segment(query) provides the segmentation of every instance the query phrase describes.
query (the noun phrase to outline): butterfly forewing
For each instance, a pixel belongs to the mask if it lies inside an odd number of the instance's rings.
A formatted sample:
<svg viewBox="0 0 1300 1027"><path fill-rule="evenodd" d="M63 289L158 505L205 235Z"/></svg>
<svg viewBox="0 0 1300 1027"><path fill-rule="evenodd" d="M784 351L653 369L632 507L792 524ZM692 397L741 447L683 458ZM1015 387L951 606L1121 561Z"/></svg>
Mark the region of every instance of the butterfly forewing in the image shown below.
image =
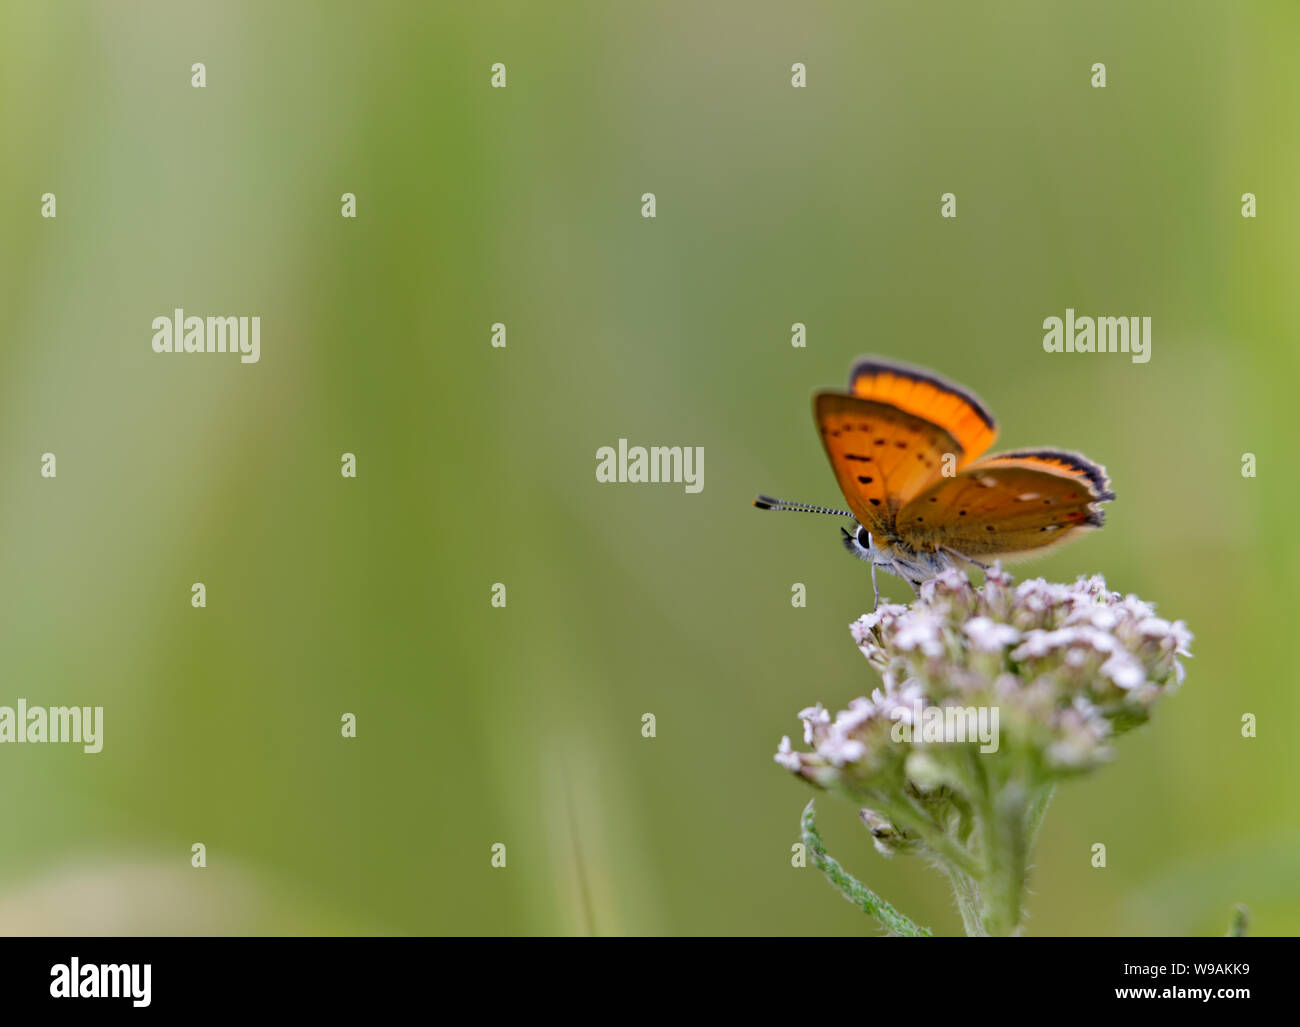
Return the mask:
<svg viewBox="0 0 1300 1027"><path fill-rule="evenodd" d="M859 397L890 405L945 429L961 448L957 468L976 459L990 447L997 436L996 422L977 396L929 371L874 357L865 357L858 360L850 373L850 392Z"/></svg>
<svg viewBox="0 0 1300 1027"><path fill-rule="evenodd" d="M822 392L815 395L814 412L826 451L846 501L860 522L876 536L891 536L895 515L906 502L940 477L943 457L950 452L960 460L964 450L947 430L891 405L836 392Z"/></svg>

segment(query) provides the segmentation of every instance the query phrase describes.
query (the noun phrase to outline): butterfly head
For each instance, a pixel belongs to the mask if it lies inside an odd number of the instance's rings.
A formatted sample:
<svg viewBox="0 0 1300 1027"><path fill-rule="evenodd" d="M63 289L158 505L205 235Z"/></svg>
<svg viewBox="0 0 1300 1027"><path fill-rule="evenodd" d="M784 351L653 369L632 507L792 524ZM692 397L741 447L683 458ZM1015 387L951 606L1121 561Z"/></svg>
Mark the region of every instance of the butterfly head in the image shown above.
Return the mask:
<svg viewBox="0 0 1300 1027"><path fill-rule="evenodd" d="M855 524L852 530L841 527L842 543L850 553L865 562L886 566L890 566L890 559L883 554L875 545L871 534L862 524Z"/></svg>

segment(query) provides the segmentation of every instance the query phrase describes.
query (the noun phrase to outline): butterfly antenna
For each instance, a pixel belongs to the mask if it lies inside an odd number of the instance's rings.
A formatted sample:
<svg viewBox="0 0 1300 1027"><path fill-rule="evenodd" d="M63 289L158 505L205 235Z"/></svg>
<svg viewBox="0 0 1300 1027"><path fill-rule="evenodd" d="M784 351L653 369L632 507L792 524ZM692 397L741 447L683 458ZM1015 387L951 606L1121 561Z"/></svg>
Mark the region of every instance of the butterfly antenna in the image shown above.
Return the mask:
<svg viewBox="0 0 1300 1027"><path fill-rule="evenodd" d="M778 499L760 494L752 503L756 508L767 510L805 512L838 516L848 518L855 518L854 514L850 512L817 505Z"/></svg>

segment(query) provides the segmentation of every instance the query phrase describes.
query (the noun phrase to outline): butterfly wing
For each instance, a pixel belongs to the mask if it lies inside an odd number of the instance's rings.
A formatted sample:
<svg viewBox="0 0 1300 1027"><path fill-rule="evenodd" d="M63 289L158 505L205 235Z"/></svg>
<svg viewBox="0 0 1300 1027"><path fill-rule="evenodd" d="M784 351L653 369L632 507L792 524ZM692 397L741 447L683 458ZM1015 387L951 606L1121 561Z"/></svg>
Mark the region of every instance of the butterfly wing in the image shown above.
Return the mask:
<svg viewBox="0 0 1300 1027"><path fill-rule="evenodd" d="M846 501L861 524L878 537L892 538L894 520L899 508L941 476L941 463L944 453L962 454L962 448L947 430L927 420L904 411L893 405L833 391L822 391L814 396L814 414L828 457Z"/></svg>
<svg viewBox="0 0 1300 1027"><path fill-rule="evenodd" d="M1104 468L1076 453L1041 448L1001 454L974 463L953 477L942 479L915 497L899 513L895 525L900 536L917 551L934 551L946 547L973 558L1012 557L1054 545L1104 523L1100 504L1115 499Z"/></svg>
<svg viewBox="0 0 1300 1027"><path fill-rule="evenodd" d="M996 423L979 398L969 391L948 381L931 371L872 356L859 358L850 373L850 392L858 397L890 405L945 429L960 447L957 470L975 460L991 446L997 435Z"/></svg>

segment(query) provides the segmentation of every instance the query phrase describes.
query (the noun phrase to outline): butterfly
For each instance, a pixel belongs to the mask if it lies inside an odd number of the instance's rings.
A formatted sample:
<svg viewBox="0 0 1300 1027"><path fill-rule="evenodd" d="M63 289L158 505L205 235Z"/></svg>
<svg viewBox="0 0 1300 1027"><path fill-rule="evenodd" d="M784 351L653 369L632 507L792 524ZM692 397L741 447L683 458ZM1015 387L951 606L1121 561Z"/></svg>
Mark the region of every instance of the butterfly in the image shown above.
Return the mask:
<svg viewBox="0 0 1300 1027"><path fill-rule="evenodd" d="M988 569L984 560L1006 560L1035 555L1104 524L1100 504L1115 499L1105 469L1077 453L1047 448L1024 449L981 458L997 437L997 424L977 396L929 371L876 357L863 357L852 367L848 391L824 390L814 395L814 418L849 511L759 496L753 504L761 509L811 512L854 518L854 530L841 529L844 546L870 565L878 603L877 568L898 575L913 588L960 562Z"/></svg>

